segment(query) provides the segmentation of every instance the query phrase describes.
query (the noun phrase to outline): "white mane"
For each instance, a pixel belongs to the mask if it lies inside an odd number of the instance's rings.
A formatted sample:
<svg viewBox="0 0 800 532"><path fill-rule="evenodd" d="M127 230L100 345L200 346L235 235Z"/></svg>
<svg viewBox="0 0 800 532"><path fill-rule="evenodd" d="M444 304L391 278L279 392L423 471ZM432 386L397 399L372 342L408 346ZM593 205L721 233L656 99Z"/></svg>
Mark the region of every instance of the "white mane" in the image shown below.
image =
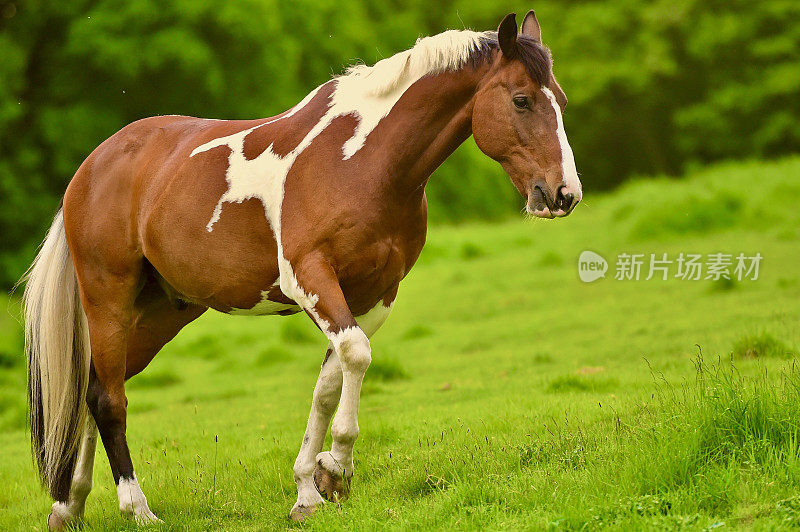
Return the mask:
<svg viewBox="0 0 800 532"><path fill-rule="evenodd" d="M351 82L360 86L364 92L377 96L390 93L401 87L407 87L422 77L460 68L469 60L473 53L479 49L482 43L490 38L490 32L478 32L467 30L449 30L437 35L419 38L412 48L379 61L372 66L360 64L349 67L343 75L336 78L339 82Z"/></svg>

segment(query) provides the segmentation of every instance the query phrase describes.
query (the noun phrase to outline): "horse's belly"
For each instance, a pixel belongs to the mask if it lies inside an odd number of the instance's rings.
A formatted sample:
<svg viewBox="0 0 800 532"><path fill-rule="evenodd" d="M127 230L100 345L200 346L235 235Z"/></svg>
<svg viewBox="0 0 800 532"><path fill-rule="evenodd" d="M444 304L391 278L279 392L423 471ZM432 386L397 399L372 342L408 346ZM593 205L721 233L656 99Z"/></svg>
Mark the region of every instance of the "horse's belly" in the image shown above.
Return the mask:
<svg viewBox="0 0 800 532"><path fill-rule="evenodd" d="M250 308L230 308L226 313L233 315L256 316L273 315L277 314L282 315L293 314L301 311L300 305L272 301L265 295L257 304Z"/></svg>

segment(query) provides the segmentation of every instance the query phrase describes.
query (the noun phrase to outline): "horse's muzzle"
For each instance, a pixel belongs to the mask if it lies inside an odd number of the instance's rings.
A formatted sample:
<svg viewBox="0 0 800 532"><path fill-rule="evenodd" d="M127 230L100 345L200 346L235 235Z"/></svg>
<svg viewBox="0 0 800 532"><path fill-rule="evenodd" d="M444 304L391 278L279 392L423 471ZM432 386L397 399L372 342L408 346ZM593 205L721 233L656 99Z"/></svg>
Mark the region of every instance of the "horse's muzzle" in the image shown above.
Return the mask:
<svg viewBox="0 0 800 532"><path fill-rule="evenodd" d="M528 198L526 210L529 214L538 217L551 219L557 217L564 217L570 214L580 200L580 191L576 193L572 191L565 185L559 186L554 196L549 195L546 183L539 181L534 186Z"/></svg>

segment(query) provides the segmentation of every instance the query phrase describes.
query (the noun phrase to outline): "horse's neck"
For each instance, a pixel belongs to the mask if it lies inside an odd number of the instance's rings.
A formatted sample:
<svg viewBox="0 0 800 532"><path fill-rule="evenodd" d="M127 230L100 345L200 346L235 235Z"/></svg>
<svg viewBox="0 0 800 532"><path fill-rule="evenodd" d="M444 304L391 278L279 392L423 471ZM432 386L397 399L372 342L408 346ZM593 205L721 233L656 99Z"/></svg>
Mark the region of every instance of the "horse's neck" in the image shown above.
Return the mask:
<svg viewBox="0 0 800 532"><path fill-rule="evenodd" d="M482 73L470 68L455 72L448 72L420 79L408 88L395 108L397 112L393 118L399 123L391 129L391 134L381 141L386 142L385 149L393 155L388 159L388 174L393 181L394 188L404 194L416 192L421 195L431 173L471 135L471 121L473 98Z"/></svg>

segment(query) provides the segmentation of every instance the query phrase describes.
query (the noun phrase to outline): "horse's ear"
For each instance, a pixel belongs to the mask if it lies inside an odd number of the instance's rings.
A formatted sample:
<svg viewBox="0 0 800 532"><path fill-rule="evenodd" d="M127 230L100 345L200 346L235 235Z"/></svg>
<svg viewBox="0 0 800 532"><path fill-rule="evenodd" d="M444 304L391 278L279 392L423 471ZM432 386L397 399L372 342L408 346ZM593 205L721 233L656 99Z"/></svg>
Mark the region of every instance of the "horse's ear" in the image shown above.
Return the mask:
<svg viewBox="0 0 800 532"><path fill-rule="evenodd" d="M509 58L515 57L517 52L516 45L518 31L517 26L515 13L509 13L502 21L498 28L498 42L503 55Z"/></svg>
<svg viewBox="0 0 800 532"><path fill-rule="evenodd" d="M538 43L542 42L540 25L536 17L534 10L530 10L526 15L523 21L521 33L533 39Z"/></svg>

